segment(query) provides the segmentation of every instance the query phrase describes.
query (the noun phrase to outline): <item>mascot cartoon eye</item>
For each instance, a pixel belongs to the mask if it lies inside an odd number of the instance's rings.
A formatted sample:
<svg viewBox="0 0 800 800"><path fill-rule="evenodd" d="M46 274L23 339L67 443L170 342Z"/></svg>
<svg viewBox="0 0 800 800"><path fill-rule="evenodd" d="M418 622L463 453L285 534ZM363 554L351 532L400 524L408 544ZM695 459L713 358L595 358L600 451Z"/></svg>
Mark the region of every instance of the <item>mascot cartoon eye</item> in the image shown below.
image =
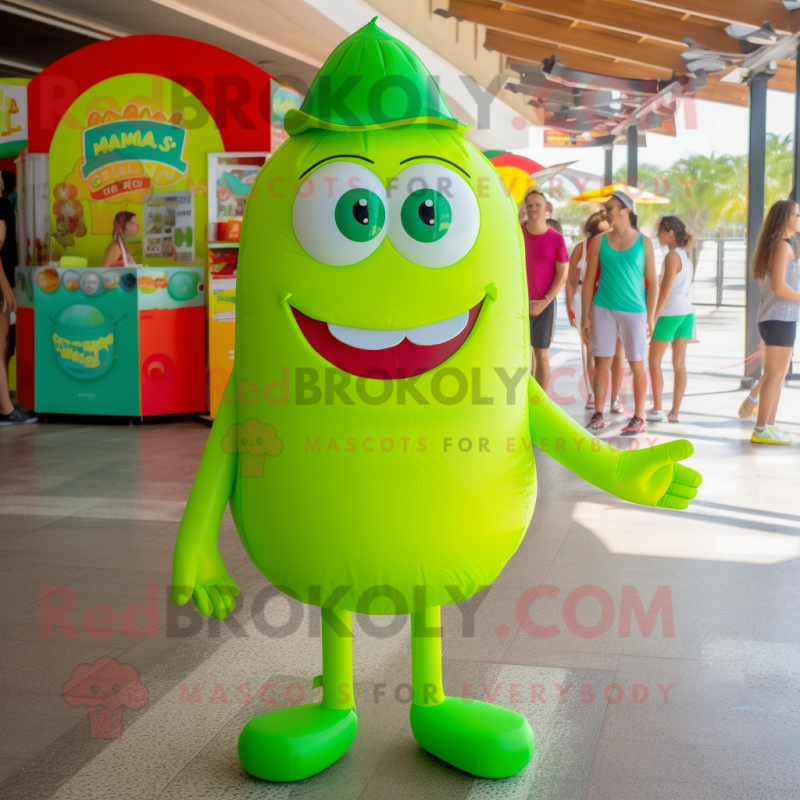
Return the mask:
<svg viewBox="0 0 800 800"><path fill-rule="evenodd" d="M292 224L297 241L309 256L319 262L332 266L348 266L367 258L377 249L386 234L386 191L376 175L364 166L350 161L327 162L307 177L296 193L292 211Z"/></svg>
<svg viewBox="0 0 800 800"><path fill-rule="evenodd" d="M441 165L426 162L407 167L393 180L389 200L388 235L393 246L404 258L423 267L438 268L452 265L466 256L472 248L478 236L480 224L480 213L476 197L468 183L455 171Z"/></svg>
<svg viewBox="0 0 800 800"><path fill-rule="evenodd" d="M404 200L401 212L401 222L406 233L418 242L435 242L444 237L449 231L452 221L452 208L444 194L433 189L426 188L414 191Z"/></svg>

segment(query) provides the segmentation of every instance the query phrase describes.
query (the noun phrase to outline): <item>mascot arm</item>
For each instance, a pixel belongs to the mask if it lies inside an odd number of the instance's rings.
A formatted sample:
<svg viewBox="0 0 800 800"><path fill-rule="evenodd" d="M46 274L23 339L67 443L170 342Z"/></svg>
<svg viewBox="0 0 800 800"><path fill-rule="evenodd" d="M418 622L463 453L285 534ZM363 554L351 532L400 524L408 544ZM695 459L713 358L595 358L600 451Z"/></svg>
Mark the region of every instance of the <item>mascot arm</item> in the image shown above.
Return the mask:
<svg viewBox="0 0 800 800"><path fill-rule="evenodd" d="M192 597L201 614L222 619L235 607L234 597L240 594L239 588L227 572L219 551L217 541L221 520L235 484L238 455L235 448L230 445L231 431L236 422L236 405L232 398L229 383L210 433L180 526L174 554L172 584L170 599L174 604L183 605Z"/></svg>
<svg viewBox="0 0 800 800"><path fill-rule="evenodd" d="M644 505L684 509L695 496L702 479L697 471L678 463L692 455L693 447L688 440L679 440L634 451L615 449L584 429L549 398L533 378L528 379L529 424L532 443L577 475L601 489L622 499Z"/></svg>

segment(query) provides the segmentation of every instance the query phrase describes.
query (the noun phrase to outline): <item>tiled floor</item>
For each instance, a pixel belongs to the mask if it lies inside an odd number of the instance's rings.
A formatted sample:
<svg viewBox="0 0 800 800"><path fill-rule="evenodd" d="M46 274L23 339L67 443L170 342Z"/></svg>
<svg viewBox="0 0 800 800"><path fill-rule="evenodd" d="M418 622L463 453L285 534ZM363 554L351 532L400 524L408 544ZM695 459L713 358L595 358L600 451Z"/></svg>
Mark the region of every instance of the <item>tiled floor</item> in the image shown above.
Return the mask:
<svg viewBox="0 0 800 800"><path fill-rule="evenodd" d="M248 717L289 704L287 696L312 698L311 679L319 670L318 613L287 600L269 602L265 619L282 626L292 608L302 621L287 637L264 636L249 602L266 584L241 547L228 515L220 536L221 553L245 592L233 621L208 623L166 604L173 541L208 429L190 422L141 426L49 424L0 431L0 720L0 797L7 799L121 800L189 798L536 798L540 800L800 800L800 566L800 386L794 382L783 397L780 419L799 439L795 448L754 449L747 440L752 423L738 421L741 314L726 309L700 314L700 342L689 349L690 383L680 425L652 425L648 435L662 441L685 435L696 444L692 465L704 472L705 484L689 512L638 509L603 495L537 453L540 483L536 512L526 539L497 582L477 599L472 631L468 609L449 607L444 610L445 684L451 695L474 683L477 695L526 714L538 741L534 761L521 775L502 781L474 780L421 751L411 735L403 685L410 679L408 627L378 639L356 626L355 653L359 734L348 755L320 776L294 784L267 784L245 776L236 757L236 738ZM91 739L88 707L68 705L61 692L76 668L108 655L135 667L149 695L144 707L124 709L120 738ZM584 419L574 371L580 364L576 337L561 321L553 359L568 412ZM660 616L649 633L633 620L629 637L618 626L634 590L647 609L657 590L668 593L675 635ZM531 636L518 622L520 599L531 586L557 586L558 598L539 598L530 609L533 623L559 628L550 639ZM563 605L570 592L587 586L607 597L615 616L607 631L591 638L584 631L601 620L597 600L582 599L574 616ZM117 625L90 636L87 610L100 604L119 618L133 604L126 633ZM197 683L201 702L186 699ZM66 632L51 616L74 624Z"/></svg>

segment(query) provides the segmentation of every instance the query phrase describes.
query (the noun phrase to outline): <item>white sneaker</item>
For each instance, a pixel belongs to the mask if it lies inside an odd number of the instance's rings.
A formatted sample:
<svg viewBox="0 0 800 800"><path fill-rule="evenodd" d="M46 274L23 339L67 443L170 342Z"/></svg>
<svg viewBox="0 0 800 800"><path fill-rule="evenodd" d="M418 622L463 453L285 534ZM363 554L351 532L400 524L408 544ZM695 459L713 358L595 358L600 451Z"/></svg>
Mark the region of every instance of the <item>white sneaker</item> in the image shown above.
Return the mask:
<svg viewBox="0 0 800 800"><path fill-rule="evenodd" d="M790 445L793 441L791 435L784 431L779 430L776 426L769 426L773 436Z"/></svg>
<svg viewBox="0 0 800 800"><path fill-rule="evenodd" d="M665 422L669 419L667 413L663 410L648 410L646 416L647 422Z"/></svg>
<svg viewBox="0 0 800 800"><path fill-rule="evenodd" d="M620 414L624 413L624 409L619 400L619 398L614 398L611 403L610 408L610 412L616 414Z"/></svg>

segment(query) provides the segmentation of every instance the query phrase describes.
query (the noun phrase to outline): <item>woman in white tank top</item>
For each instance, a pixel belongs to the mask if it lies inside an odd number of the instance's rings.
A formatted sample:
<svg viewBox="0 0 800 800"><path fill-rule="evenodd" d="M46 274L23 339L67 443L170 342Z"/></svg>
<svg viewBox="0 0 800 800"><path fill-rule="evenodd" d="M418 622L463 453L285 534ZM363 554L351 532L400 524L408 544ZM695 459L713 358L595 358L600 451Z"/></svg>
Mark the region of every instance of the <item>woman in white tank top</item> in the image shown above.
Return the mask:
<svg viewBox="0 0 800 800"><path fill-rule="evenodd" d="M687 346L692 337L694 314L690 296L693 276L693 265L685 250L691 238L681 220L675 216L663 216L659 222L658 239L660 244L670 249L662 265L655 316L657 320L650 344L649 359L653 397L653 407L647 414L647 420L655 422L678 422L680 407L686 389L687 379L685 360ZM663 379L661 361L671 343L674 378L672 409L667 413L662 409Z"/></svg>

